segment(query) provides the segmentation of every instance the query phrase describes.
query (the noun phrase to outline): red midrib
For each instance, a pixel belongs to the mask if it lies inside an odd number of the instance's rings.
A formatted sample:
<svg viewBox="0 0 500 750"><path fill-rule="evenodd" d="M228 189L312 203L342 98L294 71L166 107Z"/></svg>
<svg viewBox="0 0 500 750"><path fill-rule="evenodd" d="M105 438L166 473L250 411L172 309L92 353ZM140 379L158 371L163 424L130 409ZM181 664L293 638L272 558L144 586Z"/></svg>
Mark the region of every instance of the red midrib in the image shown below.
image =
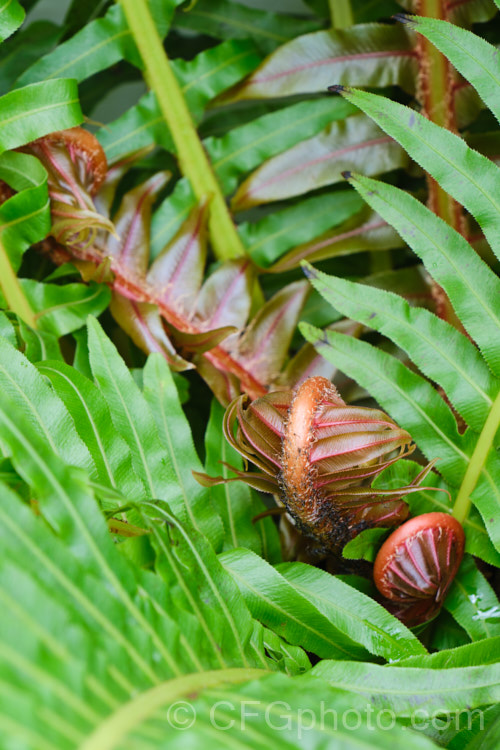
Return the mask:
<svg viewBox="0 0 500 750"><path fill-rule="evenodd" d="M241 266L239 271L230 284L224 294L220 300L214 313L208 322L212 325L218 325L218 319L220 315L220 312L224 305L226 300L230 297L235 286L239 281L240 279L245 273L249 263L247 262Z"/></svg>
<svg viewBox="0 0 500 750"><path fill-rule="evenodd" d="M123 259L127 259L130 247L133 241L137 223L141 217L141 209L145 201L156 189L163 179L163 178L155 180L143 194L137 203L129 225L126 239L120 253L120 257Z"/></svg>
<svg viewBox="0 0 500 750"><path fill-rule="evenodd" d="M356 150L370 147L393 141L391 137L387 136L383 136L378 138L349 146L329 153L323 156L300 165L279 174L267 180L256 185L245 192L244 196L249 196L272 184L280 181L305 169L329 160L333 158L341 157L346 154Z"/></svg>
<svg viewBox="0 0 500 750"><path fill-rule="evenodd" d="M375 58L392 57L414 57L415 53L411 50L398 50L390 51L384 50L374 52L360 53L352 55L344 55L324 60L316 61L268 76L263 76L249 81L250 86L288 76L298 72L316 67L350 61Z"/></svg>

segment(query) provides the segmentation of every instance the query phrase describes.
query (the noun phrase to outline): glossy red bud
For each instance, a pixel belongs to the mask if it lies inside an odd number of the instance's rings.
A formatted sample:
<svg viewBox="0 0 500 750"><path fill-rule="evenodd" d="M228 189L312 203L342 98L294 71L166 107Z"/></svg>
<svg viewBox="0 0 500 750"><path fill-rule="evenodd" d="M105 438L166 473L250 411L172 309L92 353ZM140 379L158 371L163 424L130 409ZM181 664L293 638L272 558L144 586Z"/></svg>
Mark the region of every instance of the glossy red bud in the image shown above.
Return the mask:
<svg viewBox="0 0 500 750"><path fill-rule="evenodd" d="M387 608L408 625L414 626L425 622L435 615L441 606L461 563L464 551L465 538L462 526L455 518L446 513L432 512L410 519L389 536L379 551L375 561L373 572L376 587L387 600Z"/></svg>

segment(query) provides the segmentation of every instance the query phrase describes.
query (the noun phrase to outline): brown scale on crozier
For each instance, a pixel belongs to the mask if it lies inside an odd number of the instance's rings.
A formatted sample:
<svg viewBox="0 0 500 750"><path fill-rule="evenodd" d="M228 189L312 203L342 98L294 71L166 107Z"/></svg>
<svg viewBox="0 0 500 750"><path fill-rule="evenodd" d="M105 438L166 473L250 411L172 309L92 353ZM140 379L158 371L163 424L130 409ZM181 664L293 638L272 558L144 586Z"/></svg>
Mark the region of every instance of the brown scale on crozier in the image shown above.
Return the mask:
<svg viewBox="0 0 500 750"><path fill-rule="evenodd" d="M328 549L340 548L349 536L349 525L324 494L314 486L318 473L310 459L310 453L315 440L315 420L323 404L327 403L345 406L344 402L333 385L325 378L317 376L307 379L297 390L289 410L282 447L282 468L280 480L283 501L299 530L309 536L313 537Z"/></svg>

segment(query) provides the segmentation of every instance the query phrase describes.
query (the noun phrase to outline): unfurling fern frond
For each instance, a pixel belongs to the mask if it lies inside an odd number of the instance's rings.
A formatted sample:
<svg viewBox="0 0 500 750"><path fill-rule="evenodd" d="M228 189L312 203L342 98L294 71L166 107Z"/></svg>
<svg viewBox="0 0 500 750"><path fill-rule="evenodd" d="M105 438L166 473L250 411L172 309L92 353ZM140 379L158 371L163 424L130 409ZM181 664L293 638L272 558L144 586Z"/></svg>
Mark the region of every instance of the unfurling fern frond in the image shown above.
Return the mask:
<svg viewBox="0 0 500 750"><path fill-rule="evenodd" d="M497 276L478 255L464 236L407 192L358 174L346 173L346 178L373 209L394 228L423 261L429 273L448 298L457 317L459 330L426 309L411 307L405 299L385 290L327 275L306 264L303 268L315 288L341 313L391 339L409 358L411 369L398 358L365 341L302 324L302 332L321 354L364 387L412 436L427 459L437 458L436 467L450 495L450 502L429 493L409 501L417 511L447 511L465 525L466 551L496 566L500 565L500 461L497 450L500 418L500 283ZM472 149L463 139L432 122L414 110L377 95L340 86L335 88L395 138L438 184L473 215L496 255L498 251L500 168ZM434 40L476 87L485 102L495 112L500 83L493 84L496 49L473 34L444 22L413 17L403 18L407 24ZM474 567L464 567L452 592L449 609L468 632L474 632L475 613L468 600ZM389 479L399 487L402 478L414 475L418 467L401 463L391 466ZM478 70L488 68L490 73L479 76Z"/></svg>
<svg viewBox="0 0 500 750"><path fill-rule="evenodd" d="M496 750L498 743L500 604L496 595L500 557L499 387L500 377L498 246L499 140L490 115L499 111L497 50L468 29L495 16L493 0L404 0L404 25L388 18L402 9L392 0L305 0L305 16L250 8L234 0L167 0L71 1L64 19L21 22L36 0L0 3L0 85L10 92L0 98L0 727L4 750L155 750L193 747L298 748ZM105 121L97 105L126 82L134 84L131 105L114 110L94 136L80 128L84 115ZM270 509L254 487L280 495L286 508ZM342 84L341 96L327 93L330 84ZM495 20L486 28L492 39L499 37ZM294 329L300 318L306 343Z"/></svg>

